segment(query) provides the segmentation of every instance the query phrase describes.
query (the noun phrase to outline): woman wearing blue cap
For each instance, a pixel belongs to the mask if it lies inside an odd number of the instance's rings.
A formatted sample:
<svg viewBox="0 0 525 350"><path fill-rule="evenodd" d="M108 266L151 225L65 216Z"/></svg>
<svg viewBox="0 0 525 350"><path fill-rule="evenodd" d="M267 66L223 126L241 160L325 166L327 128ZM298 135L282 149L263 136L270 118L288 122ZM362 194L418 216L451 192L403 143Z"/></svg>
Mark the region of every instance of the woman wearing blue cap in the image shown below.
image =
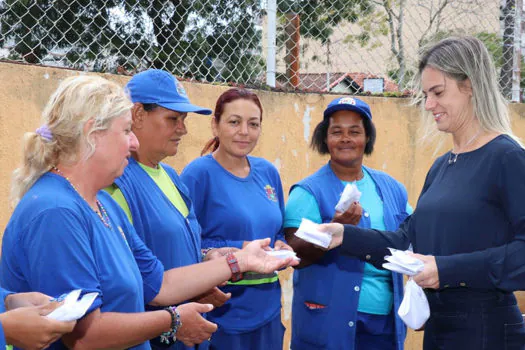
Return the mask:
<svg viewBox="0 0 525 350"><path fill-rule="evenodd" d="M249 90L233 88L226 91L218 97L212 121L213 139L208 142L202 153L212 152L194 160L182 171L181 178L188 188L194 201L196 214L202 227L203 248L219 248L232 247L241 248L253 240L268 236L272 237L272 246L277 250L288 250L292 249L284 242L282 227L284 204L281 180L276 168L265 159L249 155L256 145L260 135L263 109L258 96ZM231 281L222 289L233 296L224 306L213 311L208 315L210 320L218 324L218 329L212 338L210 348L216 350L279 350L283 348L284 327L281 322L281 289L277 274L273 272L269 274L246 274L242 280Z"/></svg>
<svg viewBox="0 0 525 350"><path fill-rule="evenodd" d="M186 188L181 182L177 173L173 168L162 162L166 157L176 156L182 138L187 132L185 121L188 113L211 114L211 110L191 104L182 85L168 71L149 69L132 77L126 87L133 103L132 114L132 130L139 142L140 147L132 152L129 163L122 176L116 179L114 185L107 189L124 210L139 236L159 259L166 270L201 262L201 248L200 227L195 216L193 205ZM200 326L197 319L193 319L194 323L183 322L183 327L179 330L178 341L169 348L175 349L189 349L182 342L190 343L192 332ZM221 306L230 296L215 288L195 301L210 302L216 307ZM150 341L153 348L167 346L159 344L159 339Z"/></svg>
<svg viewBox="0 0 525 350"><path fill-rule="evenodd" d="M369 106L362 100L351 97L342 97L332 101L324 112L324 118L317 126L312 136L311 147L321 154L330 154L330 161L315 173L292 186L286 209L284 225L287 240L301 259L301 263L294 273L294 292L292 308L292 350L318 349L337 350L365 349L370 350L403 349L406 330L403 323L397 316L396 311L402 299L403 287L402 275L379 269L368 263L339 254L337 250L326 252L294 236L303 217L317 223L336 222L354 224L360 227L384 229L396 229L412 209L407 202L407 194L403 185L385 173L362 165L364 156L372 153L376 137L376 132ZM355 184L361 193L361 201L352 203L345 212L338 212L334 209L346 184Z"/></svg>

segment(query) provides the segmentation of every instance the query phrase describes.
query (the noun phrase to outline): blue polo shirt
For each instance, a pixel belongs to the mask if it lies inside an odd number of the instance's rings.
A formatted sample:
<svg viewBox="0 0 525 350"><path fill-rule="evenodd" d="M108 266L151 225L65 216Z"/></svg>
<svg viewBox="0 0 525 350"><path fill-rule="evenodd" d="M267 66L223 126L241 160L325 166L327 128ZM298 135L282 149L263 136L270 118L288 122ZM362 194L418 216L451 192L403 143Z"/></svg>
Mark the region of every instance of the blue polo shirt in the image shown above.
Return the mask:
<svg viewBox="0 0 525 350"><path fill-rule="evenodd" d="M225 169L209 154L192 161L181 173L181 179L187 187L195 209L195 213L202 228L202 244L203 248L214 247L242 247L243 242L269 237L272 239L272 247L276 240L284 240L282 226L284 211L284 202L281 181L276 168L265 159L248 156L250 167L250 174L244 178L237 177ZM245 276L244 280L223 287L223 292L232 292L232 297L224 305L208 314L210 320L218 324L226 333L233 334L247 333L263 326L280 315L281 305L281 288L276 274L261 276Z"/></svg>
<svg viewBox="0 0 525 350"><path fill-rule="evenodd" d="M106 210L110 220L111 229L105 226L97 215L64 178L52 173L45 173L24 196L16 208L7 226L3 238L0 272L0 283L10 290L21 292L37 291L53 296L57 296L75 289L82 289L83 293L98 292L98 296L88 312L100 308L101 312L123 312L128 313L143 312L145 305L155 298L161 287L164 268L136 234L122 209L103 190L98 193L97 198ZM66 347L58 341L51 345L51 349L62 349ZM133 349L149 349L149 342L133 347Z"/></svg>

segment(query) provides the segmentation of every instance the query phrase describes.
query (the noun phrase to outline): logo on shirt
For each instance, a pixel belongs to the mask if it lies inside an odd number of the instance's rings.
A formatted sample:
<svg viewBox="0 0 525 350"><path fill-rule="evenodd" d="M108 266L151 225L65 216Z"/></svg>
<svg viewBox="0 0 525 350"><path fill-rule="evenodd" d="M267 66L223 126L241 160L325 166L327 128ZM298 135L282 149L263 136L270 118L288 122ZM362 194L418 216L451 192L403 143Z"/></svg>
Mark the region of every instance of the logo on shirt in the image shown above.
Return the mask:
<svg viewBox="0 0 525 350"><path fill-rule="evenodd" d="M264 188L268 199L274 202L277 202L277 198L276 193L274 188L269 185L266 185Z"/></svg>

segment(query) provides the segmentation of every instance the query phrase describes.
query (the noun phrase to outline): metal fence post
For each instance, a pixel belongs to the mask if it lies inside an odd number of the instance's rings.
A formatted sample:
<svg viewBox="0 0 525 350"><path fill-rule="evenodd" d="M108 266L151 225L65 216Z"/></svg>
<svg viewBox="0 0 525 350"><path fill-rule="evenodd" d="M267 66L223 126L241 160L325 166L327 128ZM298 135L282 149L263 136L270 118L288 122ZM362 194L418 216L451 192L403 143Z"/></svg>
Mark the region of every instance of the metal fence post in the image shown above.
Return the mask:
<svg viewBox="0 0 525 350"><path fill-rule="evenodd" d="M266 84L271 87L275 87L276 85L275 72L276 74L276 15L277 9L276 0L268 0L267 11L267 27L267 47L266 70Z"/></svg>
<svg viewBox="0 0 525 350"><path fill-rule="evenodd" d="M523 0L516 0L515 7L515 15L514 38L514 47L512 78L512 91L511 102L520 102L521 98L520 93L521 71L521 48L522 26Z"/></svg>

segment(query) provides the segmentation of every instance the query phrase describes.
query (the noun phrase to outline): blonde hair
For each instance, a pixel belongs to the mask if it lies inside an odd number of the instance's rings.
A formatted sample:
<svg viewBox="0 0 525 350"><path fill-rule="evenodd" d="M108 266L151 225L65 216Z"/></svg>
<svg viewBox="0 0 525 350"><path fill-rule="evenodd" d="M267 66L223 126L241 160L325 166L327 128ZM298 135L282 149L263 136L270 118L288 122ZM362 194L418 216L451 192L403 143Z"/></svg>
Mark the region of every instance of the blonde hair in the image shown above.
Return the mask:
<svg viewBox="0 0 525 350"><path fill-rule="evenodd" d="M469 80L472 88L472 109L482 129L487 132L494 132L506 134L512 138L523 147L519 139L512 131L507 102L500 91L496 69L491 57L486 47L478 38L468 36L446 38L436 43L425 46L421 50L417 73L414 78L413 85L416 92L412 103L421 105L424 128L424 139L437 133L432 121L431 113L424 110L424 97L422 91L421 74L426 67L432 67L440 71L450 78L456 81L461 88L467 80Z"/></svg>
<svg viewBox="0 0 525 350"><path fill-rule="evenodd" d="M114 119L131 109L132 103L124 91L119 85L98 76L83 75L68 78L61 82L57 89L50 98L42 113L42 122L50 131L52 135L50 139L38 133L32 132L25 133L23 140L23 159L22 166L14 170L11 191L11 202L14 207L21 198L37 180L53 166L61 162L73 162L78 161L81 145L86 147L85 159L89 158L95 151L95 145L91 137L94 132L108 129ZM84 128L86 123L91 120L95 121L91 129L84 135Z"/></svg>

